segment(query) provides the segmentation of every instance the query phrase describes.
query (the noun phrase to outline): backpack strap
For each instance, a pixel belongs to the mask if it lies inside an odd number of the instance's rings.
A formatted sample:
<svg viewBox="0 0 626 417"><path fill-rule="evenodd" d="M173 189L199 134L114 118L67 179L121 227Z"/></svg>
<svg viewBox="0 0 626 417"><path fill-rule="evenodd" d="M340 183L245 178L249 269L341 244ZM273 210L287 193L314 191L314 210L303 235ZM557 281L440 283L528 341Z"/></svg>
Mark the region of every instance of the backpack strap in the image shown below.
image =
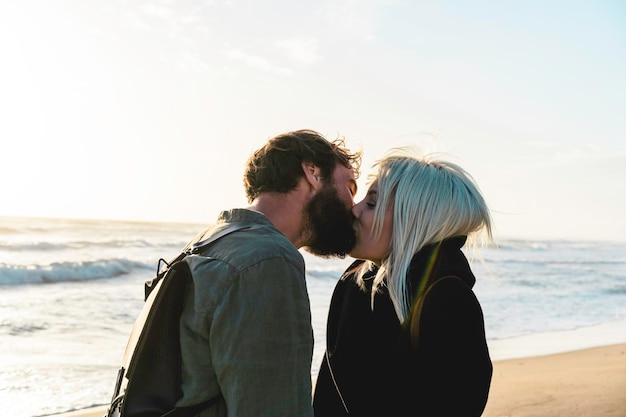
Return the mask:
<svg viewBox="0 0 626 417"><path fill-rule="evenodd" d="M184 252L186 255L190 254L194 254L198 253L201 249L209 245L219 239L235 231L245 229L252 227L252 224L240 223L233 223L213 234L208 238L193 244Z"/></svg>
<svg viewBox="0 0 626 417"><path fill-rule="evenodd" d="M426 289L422 294L418 296L412 309L410 319L409 326L411 346L414 350L418 345L419 339L419 329L420 325L421 315L426 297L435 285L442 281L449 279L453 279L462 280L458 277L453 275L449 275L438 279L429 285Z"/></svg>
<svg viewBox="0 0 626 417"><path fill-rule="evenodd" d="M159 281L163 278L172 265L182 260L187 256L191 254L196 254L203 248L213 243L219 239L233 232L240 230L249 228L253 226L252 224L242 223L233 223L213 234L206 239L187 246L177 257L168 262L161 258L158 260L157 267L157 272L154 278L145 282L144 285L144 300L146 300ZM165 263L165 267L161 266Z"/></svg>

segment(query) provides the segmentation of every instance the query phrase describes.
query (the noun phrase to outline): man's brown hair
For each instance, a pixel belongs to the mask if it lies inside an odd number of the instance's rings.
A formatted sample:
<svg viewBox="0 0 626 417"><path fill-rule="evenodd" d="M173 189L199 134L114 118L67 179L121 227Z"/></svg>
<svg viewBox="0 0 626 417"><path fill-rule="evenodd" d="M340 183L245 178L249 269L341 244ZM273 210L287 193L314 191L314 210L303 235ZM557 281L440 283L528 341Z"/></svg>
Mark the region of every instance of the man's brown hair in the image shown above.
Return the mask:
<svg viewBox="0 0 626 417"><path fill-rule="evenodd" d="M270 139L264 146L253 153L247 161L244 177L244 183L247 199L250 204L261 192L273 192L286 193L295 188L300 177L304 175L302 163L306 162L311 163L319 167L324 181L330 182L337 163L353 170L355 178L359 177L361 160L361 152L351 152L347 149L343 138L338 138L331 142L314 130L298 130L281 134Z"/></svg>

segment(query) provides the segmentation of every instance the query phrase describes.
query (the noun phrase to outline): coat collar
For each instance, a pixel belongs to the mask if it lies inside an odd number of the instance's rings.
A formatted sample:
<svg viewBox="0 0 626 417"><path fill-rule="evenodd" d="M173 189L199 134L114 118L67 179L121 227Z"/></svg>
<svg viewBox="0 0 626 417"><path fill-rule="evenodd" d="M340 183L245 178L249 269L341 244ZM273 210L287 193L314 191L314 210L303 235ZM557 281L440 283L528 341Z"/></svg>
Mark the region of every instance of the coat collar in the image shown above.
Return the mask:
<svg viewBox="0 0 626 417"><path fill-rule="evenodd" d="M420 288L425 288L432 283L441 278L452 275L457 276L471 288L472 288L476 280L474 275L471 271L469 264L461 249L466 242L468 236L457 236L426 246L416 253L412 259L409 268L408 275L412 293Z"/></svg>

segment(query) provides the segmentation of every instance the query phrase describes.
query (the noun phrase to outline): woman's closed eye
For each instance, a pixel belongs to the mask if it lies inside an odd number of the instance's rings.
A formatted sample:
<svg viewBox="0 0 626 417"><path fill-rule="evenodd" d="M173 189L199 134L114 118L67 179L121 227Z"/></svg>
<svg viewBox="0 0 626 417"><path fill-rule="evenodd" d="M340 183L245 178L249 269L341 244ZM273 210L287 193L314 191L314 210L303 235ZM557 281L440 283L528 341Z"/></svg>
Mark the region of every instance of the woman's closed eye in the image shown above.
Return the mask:
<svg viewBox="0 0 626 417"><path fill-rule="evenodd" d="M368 208L375 208L377 204L377 190L371 188L367 195L365 201Z"/></svg>

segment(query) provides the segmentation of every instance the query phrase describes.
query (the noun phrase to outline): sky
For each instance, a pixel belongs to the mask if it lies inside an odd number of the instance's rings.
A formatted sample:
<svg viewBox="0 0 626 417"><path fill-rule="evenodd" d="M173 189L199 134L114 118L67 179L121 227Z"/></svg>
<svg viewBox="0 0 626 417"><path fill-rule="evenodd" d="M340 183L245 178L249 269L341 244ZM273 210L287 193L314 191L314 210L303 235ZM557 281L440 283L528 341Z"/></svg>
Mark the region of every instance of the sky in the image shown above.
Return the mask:
<svg viewBox="0 0 626 417"><path fill-rule="evenodd" d="M222 209L247 206L241 178L248 155L274 135L296 129L314 129L330 139L344 137L349 147L364 151L363 174L359 181L361 199L372 163L392 146L416 145L428 153L436 152L466 168L478 183L492 211L496 238L624 240L626 227L626 3L620 0L576 2L555 0L501 1L372 0L266 1L23 0L16 2L0 0L0 139L2 144L0 215L211 223Z"/></svg>

